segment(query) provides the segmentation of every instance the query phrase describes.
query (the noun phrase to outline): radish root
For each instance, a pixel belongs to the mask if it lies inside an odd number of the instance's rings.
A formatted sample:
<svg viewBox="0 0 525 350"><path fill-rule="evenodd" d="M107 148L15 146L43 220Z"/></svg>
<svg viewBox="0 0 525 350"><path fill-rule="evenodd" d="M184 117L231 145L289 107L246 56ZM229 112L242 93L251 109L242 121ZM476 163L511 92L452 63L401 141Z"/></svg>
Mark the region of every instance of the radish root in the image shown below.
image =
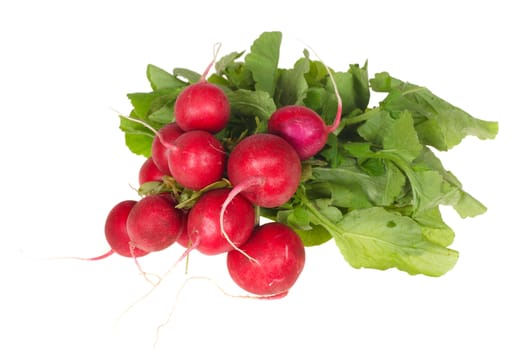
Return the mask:
<svg viewBox="0 0 525 350"><path fill-rule="evenodd" d="M246 299L261 300L266 300L277 299L286 295L289 291L281 292L276 294L266 295L254 295L248 294L238 295L227 292L224 288L220 286L217 282L210 278L205 276L191 276L186 278L177 292L175 299L175 302L170 311L165 321L157 327L155 341L153 345L153 349L155 350L159 341L162 328L166 327L171 321L178 305L180 296L187 285L190 281L200 280L204 281L209 282L221 292L225 296L232 298Z"/></svg>
<svg viewBox="0 0 525 350"><path fill-rule="evenodd" d="M109 250L109 251L101 255L94 257L89 258L77 257L59 257L49 258L49 260L57 260L70 259L86 261L95 261L104 259L112 255L113 255L114 251L113 250Z"/></svg>
<svg viewBox="0 0 525 350"><path fill-rule="evenodd" d="M264 181L264 179L260 177L253 177L237 185L232 188L221 207L220 216L220 227L221 233L229 244L237 251L254 263L259 264L259 262L237 246L230 238L224 227L224 217L227 207L238 194L250 187L257 185L261 185Z"/></svg>
<svg viewBox="0 0 525 350"><path fill-rule="evenodd" d="M201 76L200 81L200 82L204 82L205 81L208 74L211 69L211 68L215 63L218 56L218 55L221 45L220 41L219 43L215 43L213 53L213 58Z"/></svg>

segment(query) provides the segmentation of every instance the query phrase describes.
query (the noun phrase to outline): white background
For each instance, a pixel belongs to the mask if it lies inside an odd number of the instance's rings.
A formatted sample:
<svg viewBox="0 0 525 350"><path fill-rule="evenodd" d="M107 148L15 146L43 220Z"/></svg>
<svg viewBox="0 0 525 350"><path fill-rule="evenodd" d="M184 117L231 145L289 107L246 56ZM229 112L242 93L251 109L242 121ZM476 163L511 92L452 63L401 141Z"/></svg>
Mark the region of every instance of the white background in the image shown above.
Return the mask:
<svg viewBox="0 0 525 350"><path fill-rule="evenodd" d="M172 306L177 306L169 324L160 331L156 349L394 349L525 349L523 331L525 324L523 182L519 166L522 162L524 65L523 42L523 14L516 2L330 1L181 1L52 1L4 1L0 7L0 149L2 154L0 229L0 349L152 349L158 325L166 321ZM333 244L308 249L305 271L287 297L273 302L230 298L208 280L191 280L183 290L184 266L179 266L154 293L127 312L123 311L150 288L131 260L115 256L96 262L48 259L60 256L92 256L106 251L103 228L108 209L123 199L136 199L137 171L143 160L126 150L115 110L129 112L128 92L150 91L144 70L149 62L168 70L181 66L201 72L211 59L213 43L222 42L221 54L247 49L260 32L277 29L284 33L281 66L289 67L301 54L305 41L333 68L344 71L348 64L369 62L370 75L382 71L425 87L480 119L500 121L500 132L496 140L486 141L470 138L441 158L470 192L490 209L485 215L464 221L447 208L443 213L458 235L452 247L460 251L460 260L453 270L441 278L408 275L397 271L355 270L346 264ZM243 294L228 278L223 257L203 258L194 253L190 261L190 275L207 276L231 294ZM146 271L163 273L183 251L177 246L141 260Z"/></svg>

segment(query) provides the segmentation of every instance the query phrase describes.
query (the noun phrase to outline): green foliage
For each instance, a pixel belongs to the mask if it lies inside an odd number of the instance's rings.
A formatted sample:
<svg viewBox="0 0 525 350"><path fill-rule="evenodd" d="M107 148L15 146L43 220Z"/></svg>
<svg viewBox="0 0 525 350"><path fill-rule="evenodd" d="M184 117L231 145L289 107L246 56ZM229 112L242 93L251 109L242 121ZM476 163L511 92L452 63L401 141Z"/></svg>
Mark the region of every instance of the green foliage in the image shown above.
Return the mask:
<svg viewBox="0 0 525 350"><path fill-rule="evenodd" d="M346 261L355 268L398 269L408 273L439 276L450 270L458 260L458 252L450 248L456 234L443 220L440 209L444 205L453 207L461 217L471 217L485 213L485 206L464 190L460 181L449 170L445 169L433 150L448 151L469 135L484 139L493 139L498 133L498 122L480 120L433 94L429 89L399 80L382 71L369 80L367 62L363 65L350 64L347 71L333 72L336 86L343 103L342 121L338 130L330 135L324 149L312 158L303 162L304 168L302 182L294 197L286 204L277 208L259 208L260 215L289 225L300 235L306 246L320 245L333 239ZM217 136L229 150L246 135L266 131L266 124L272 113L281 106L293 104L305 105L318 113L328 124L332 123L337 107L336 91L324 63L311 58L306 49L291 68L283 68L278 65L282 35L278 32L265 32L253 42L248 52L236 51L219 58L208 81L223 88L230 101L232 111L228 125ZM146 74L153 91L127 94L133 108L130 115L158 128L173 120L173 104L183 87L200 79L200 74L188 69L176 68L171 73L149 64ZM132 152L148 157L153 133L138 123L122 118L120 127L126 136L126 143ZM372 94L378 92L385 97L375 108L368 105ZM198 194L190 193L186 202L189 207Z"/></svg>

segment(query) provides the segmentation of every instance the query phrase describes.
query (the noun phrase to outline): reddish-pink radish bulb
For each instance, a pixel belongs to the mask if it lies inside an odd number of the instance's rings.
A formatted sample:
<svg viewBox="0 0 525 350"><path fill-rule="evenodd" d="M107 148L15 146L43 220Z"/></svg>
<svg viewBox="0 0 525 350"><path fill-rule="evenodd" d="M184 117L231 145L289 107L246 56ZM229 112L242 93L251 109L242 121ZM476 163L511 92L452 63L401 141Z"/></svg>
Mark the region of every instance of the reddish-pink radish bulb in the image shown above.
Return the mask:
<svg viewBox="0 0 525 350"><path fill-rule="evenodd" d="M202 195L191 209L188 215L187 230L190 239L195 245L195 249L206 255L215 255L227 252L245 243L250 236L256 223L255 207L245 198L241 195L236 196L228 205L225 210L224 217L224 229L226 236L221 232L220 217L221 207L231 190L229 189L217 189L206 192Z"/></svg>
<svg viewBox="0 0 525 350"><path fill-rule="evenodd" d="M216 85L208 82L206 78L211 68L215 62L220 48L220 44L215 44L213 58L201 76L199 81L186 87L178 96L174 105L174 119L183 131L200 130L207 131L211 133L216 133L223 129L228 123L230 115L230 105L227 97L224 91Z"/></svg>
<svg viewBox="0 0 525 350"><path fill-rule="evenodd" d="M168 156L168 162L171 174L176 181L181 185L186 188L194 190L199 190L208 185L221 179L224 174L226 163L226 154L220 142L215 136L208 132L199 130L195 130L186 132L179 136L169 151Z"/></svg>
<svg viewBox="0 0 525 350"><path fill-rule="evenodd" d="M137 201L131 200L125 200L114 206L110 211L106 219L105 226L105 237L113 252L125 257L140 257L149 253L138 248L133 248L133 245L130 245L130 239L127 228L127 220L130 212L137 203Z"/></svg>
<svg viewBox="0 0 525 350"><path fill-rule="evenodd" d="M275 111L270 118L268 122L268 132L280 136L293 146L302 160L310 158L319 152L325 145L331 129L325 125L324 121L316 112L305 106L293 105L282 107Z"/></svg>
<svg viewBox="0 0 525 350"><path fill-rule="evenodd" d="M301 177L301 162L297 153L290 144L280 137L272 134L255 134L245 138L234 147L228 159L227 170L228 177L234 187L228 198L231 198L240 192L251 202L255 205L268 208L275 207L285 204L295 193L299 185Z"/></svg>
<svg viewBox="0 0 525 350"><path fill-rule="evenodd" d="M153 161L160 171L165 175L171 175L169 170L168 159L169 145L172 145L179 136L183 134L183 130L175 123L173 122L165 125L158 130L153 140L151 148L151 157Z"/></svg>
<svg viewBox="0 0 525 350"><path fill-rule="evenodd" d="M342 114L342 101L334 78L330 69L326 67L328 74L333 85L337 101L337 110L335 118L332 125L327 126L319 115L311 109L305 106L297 105L285 106L278 109L271 115L268 124L268 132L282 137L294 147L302 161L317 154L325 146L329 134L335 131L339 126Z"/></svg>
<svg viewBox="0 0 525 350"><path fill-rule="evenodd" d="M150 157L145 160L139 171L139 186L147 182L157 181L159 182L163 181L163 177L164 175L158 168L151 157Z"/></svg>
<svg viewBox="0 0 525 350"><path fill-rule="evenodd" d="M240 249L256 261L251 260L237 250L233 250L227 253L227 267L230 275L235 283L245 290L256 295L280 297L285 296L298 279L304 267L305 261L305 248L299 236L289 227L281 223L271 222L256 228L249 239Z"/></svg>
<svg viewBox="0 0 525 350"><path fill-rule="evenodd" d="M161 194L151 195L141 198L131 210L128 217L126 226L130 239L135 246L147 252L158 251L162 250L168 247L177 240L184 228L184 211L175 208L176 202L169 193L163 193Z"/></svg>
<svg viewBox="0 0 525 350"><path fill-rule="evenodd" d="M175 102L174 109L174 115L175 121L183 131L198 130L203 130L212 133L216 133L223 129L227 124L230 116L230 105L227 97L223 90L217 86L206 81L200 81L187 87L180 93Z"/></svg>

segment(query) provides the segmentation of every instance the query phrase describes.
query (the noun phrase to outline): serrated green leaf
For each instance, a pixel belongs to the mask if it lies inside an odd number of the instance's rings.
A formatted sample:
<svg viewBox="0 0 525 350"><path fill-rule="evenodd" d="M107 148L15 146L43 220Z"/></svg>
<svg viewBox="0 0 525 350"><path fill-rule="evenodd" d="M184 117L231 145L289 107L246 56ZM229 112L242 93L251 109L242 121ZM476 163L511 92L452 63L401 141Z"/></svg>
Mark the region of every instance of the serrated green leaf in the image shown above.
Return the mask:
<svg viewBox="0 0 525 350"><path fill-rule="evenodd" d="M395 119L387 112L374 113L367 121L358 128L359 134L367 140L377 145L381 145L383 149L395 153L403 158L406 162L410 162L418 156L421 151L422 147L419 141L417 133L414 127L414 123L411 114L407 111L401 112Z"/></svg>
<svg viewBox="0 0 525 350"><path fill-rule="evenodd" d="M153 139L151 136L142 134L137 134L125 133L125 142L128 148L135 154L143 156L147 158L151 156L151 147Z"/></svg>
<svg viewBox="0 0 525 350"><path fill-rule="evenodd" d="M198 73L192 70L184 68L174 68L173 71L173 75L176 77L181 77L187 80L188 83L191 84L198 82L201 78L201 74Z"/></svg>
<svg viewBox="0 0 525 350"><path fill-rule="evenodd" d="M127 95L128 98L133 106L136 117L144 121L148 121L148 115L163 107L167 104L173 103L180 92L182 88L178 88L168 88L160 89L155 91L144 93L131 93Z"/></svg>
<svg viewBox="0 0 525 350"><path fill-rule="evenodd" d="M458 258L458 252L434 243L426 239L418 223L408 217L388 212L384 208L374 207L374 208L355 210L346 215L337 225L343 233L334 235L335 242L346 260L355 268L373 268L382 270L392 268L396 268L411 274L423 274L431 276L441 276L450 270L455 264Z"/></svg>
<svg viewBox="0 0 525 350"><path fill-rule="evenodd" d="M271 96L266 91L255 91L240 89L238 90L226 92L231 106L232 113L245 115L254 117L258 117L266 121L276 109L275 103Z"/></svg>
<svg viewBox="0 0 525 350"><path fill-rule="evenodd" d="M188 84L178 79L171 74L164 70L154 65L150 64L147 67L147 77L153 90L157 90L167 88L179 88L183 87Z"/></svg>
<svg viewBox="0 0 525 350"><path fill-rule="evenodd" d="M174 103L172 102L166 104L148 115L148 119L154 122L162 124L166 124L174 121Z"/></svg>
<svg viewBox="0 0 525 350"><path fill-rule="evenodd" d="M377 205L391 205L394 199L399 195L405 181L404 175L394 166L390 165L384 175L380 176L371 176L359 168L359 166L354 162L348 160L337 168L325 168L323 167L313 168L312 171L314 178L319 181L326 182L342 186L357 186L361 188L362 192L366 193L368 200Z"/></svg>
<svg viewBox="0 0 525 350"><path fill-rule="evenodd" d="M224 56L217 61L215 65L216 74L221 75L225 73L230 66L234 63L236 59L240 58L244 53L244 51L240 52L233 52Z"/></svg>
<svg viewBox="0 0 525 350"><path fill-rule="evenodd" d="M463 138L469 135L475 136L481 139L494 139L498 132L498 122L480 120L463 111L435 95L426 88L407 83L402 83L390 88L389 94L381 104L381 108L395 114L407 110L411 112L415 121L417 132L422 143L435 147L436 149L444 151L452 148L461 142ZM382 79L388 81L384 73ZM393 81L398 81L397 79L389 78Z"/></svg>
<svg viewBox="0 0 525 350"><path fill-rule="evenodd" d="M380 92L389 92L398 87L403 83L401 81L390 76L390 74L386 72L381 72L375 74L374 78L370 79L370 86L373 91Z"/></svg>
<svg viewBox="0 0 525 350"><path fill-rule="evenodd" d="M311 229L307 230L303 230L295 228L294 227L294 231L298 234L302 241L305 247L317 246L325 243L332 239L331 235L323 226L319 225L311 225Z"/></svg>
<svg viewBox="0 0 525 350"><path fill-rule="evenodd" d="M421 225L423 235L432 242L440 245L446 247L453 243L455 235L454 231L443 221L439 208L440 207L434 207L425 211L417 213L412 218Z"/></svg>
<svg viewBox="0 0 525 350"><path fill-rule="evenodd" d="M255 89L258 91L262 91L267 92L270 96L274 96L275 88L277 82L278 76L277 74L282 36L281 32L265 32L258 37L254 42L245 58L245 63L246 67L252 74L255 84Z"/></svg>
<svg viewBox="0 0 525 350"><path fill-rule="evenodd" d="M417 133L414 127L414 123L410 112L404 110L394 121L393 119L390 127L385 130L383 141L383 148L386 150L390 150L395 152L402 157L405 161L410 162L416 158L419 154L421 152L422 146L419 141Z"/></svg>
<svg viewBox="0 0 525 350"><path fill-rule="evenodd" d="M278 82L276 86L274 99L279 106L302 104L307 94L308 86L304 75L308 72L310 65L308 58L301 58L295 63L293 68L280 71Z"/></svg>

